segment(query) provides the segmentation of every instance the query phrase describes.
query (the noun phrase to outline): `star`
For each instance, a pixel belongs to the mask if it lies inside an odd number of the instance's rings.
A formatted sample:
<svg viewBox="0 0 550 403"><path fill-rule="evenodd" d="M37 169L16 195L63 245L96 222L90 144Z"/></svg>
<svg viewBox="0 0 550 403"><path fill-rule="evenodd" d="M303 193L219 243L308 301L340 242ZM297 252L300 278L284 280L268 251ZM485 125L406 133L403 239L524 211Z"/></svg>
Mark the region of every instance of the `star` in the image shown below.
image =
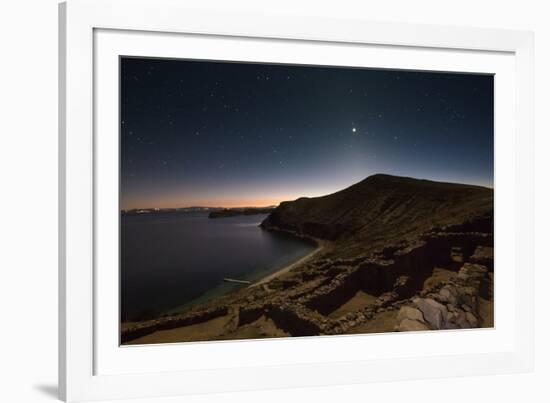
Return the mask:
<svg viewBox="0 0 550 403"><path fill-rule="evenodd" d="M352 129L352 133L356 133L357 130L354 126Z"/></svg>

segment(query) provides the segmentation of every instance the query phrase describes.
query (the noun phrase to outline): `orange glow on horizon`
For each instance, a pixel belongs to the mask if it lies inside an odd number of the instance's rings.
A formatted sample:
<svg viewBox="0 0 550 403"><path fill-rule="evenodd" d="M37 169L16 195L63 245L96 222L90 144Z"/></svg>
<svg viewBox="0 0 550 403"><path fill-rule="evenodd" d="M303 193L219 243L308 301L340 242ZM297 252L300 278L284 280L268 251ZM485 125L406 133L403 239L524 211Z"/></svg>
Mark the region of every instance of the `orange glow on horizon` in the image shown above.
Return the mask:
<svg viewBox="0 0 550 403"><path fill-rule="evenodd" d="M204 200L199 199L188 201L181 201L177 199L169 200L164 199L164 200L141 202L137 203L129 201L127 203L123 203L122 209L127 210L134 209L157 208L173 208L198 207L213 207L228 208L251 207L260 207L277 206L282 202L295 200L301 196L286 196L288 197L253 199L236 199L230 198L226 199Z"/></svg>

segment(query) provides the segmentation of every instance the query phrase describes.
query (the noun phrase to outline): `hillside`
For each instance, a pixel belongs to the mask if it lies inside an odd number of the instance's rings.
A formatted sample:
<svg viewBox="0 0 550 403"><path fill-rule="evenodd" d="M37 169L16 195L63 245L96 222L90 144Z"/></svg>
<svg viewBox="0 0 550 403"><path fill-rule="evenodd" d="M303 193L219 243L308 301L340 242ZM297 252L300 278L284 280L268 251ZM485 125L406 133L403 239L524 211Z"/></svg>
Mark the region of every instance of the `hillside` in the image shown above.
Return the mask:
<svg viewBox="0 0 550 403"><path fill-rule="evenodd" d="M472 218L492 214L493 206L493 189L476 186L438 182L378 174L370 177L341 191L326 196L314 198L301 198L294 201L284 202L261 224L263 228L286 230L299 234L332 241L337 241L352 253L357 249L351 247L359 242L364 246L366 242L374 247L387 241L414 236L435 226L458 224Z"/></svg>

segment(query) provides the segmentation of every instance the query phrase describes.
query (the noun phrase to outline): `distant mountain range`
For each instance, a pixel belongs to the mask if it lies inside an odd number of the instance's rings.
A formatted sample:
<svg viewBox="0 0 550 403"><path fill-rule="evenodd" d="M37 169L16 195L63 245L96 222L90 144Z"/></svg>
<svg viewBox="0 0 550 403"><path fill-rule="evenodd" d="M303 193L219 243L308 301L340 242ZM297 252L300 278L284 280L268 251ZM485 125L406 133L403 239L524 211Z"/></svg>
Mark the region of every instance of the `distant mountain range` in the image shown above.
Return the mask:
<svg viewBox="0 0 550 403"><path fill-rule="evenodd" d="M234 208L218 207L190 206L191 207L169 208L153 208L131 209L123 209L120 214L127 215L154 214L181 212L197 212L220 213L219 217L225 216L244 215L270 213L276 208L276 206L258 207L238 207Z"/></svg>
<svg viewBox="0 0 550 403"><path fill-rule="evenodd" d="M223 218L237 216L246 215L269 214L273 212L276 207L256 208L246 207L248 208L233 208L211 211L208 216L210 218Z"/></svg>

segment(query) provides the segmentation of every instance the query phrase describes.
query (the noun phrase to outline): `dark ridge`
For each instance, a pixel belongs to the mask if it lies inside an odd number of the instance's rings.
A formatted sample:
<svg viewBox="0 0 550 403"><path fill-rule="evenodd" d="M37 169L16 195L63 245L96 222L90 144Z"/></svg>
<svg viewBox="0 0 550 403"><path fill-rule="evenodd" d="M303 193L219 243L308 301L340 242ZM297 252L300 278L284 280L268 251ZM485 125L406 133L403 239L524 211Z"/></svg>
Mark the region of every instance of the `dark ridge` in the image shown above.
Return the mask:
<svg viewBox="0 0 550 403"><path fill-rule="evenodd" d="M462 223L467 220L483 216L492 216L493 204L493 190L485 187L463 184L447 183L381 174L375 174L341 191L325 196L313 198L304 198L281 203L260 225L265 229L290 231L301 235L334 241L347 240L346 245L351 240L374 246L389 240L413 236L437 226L445 226Z"/></svg>

